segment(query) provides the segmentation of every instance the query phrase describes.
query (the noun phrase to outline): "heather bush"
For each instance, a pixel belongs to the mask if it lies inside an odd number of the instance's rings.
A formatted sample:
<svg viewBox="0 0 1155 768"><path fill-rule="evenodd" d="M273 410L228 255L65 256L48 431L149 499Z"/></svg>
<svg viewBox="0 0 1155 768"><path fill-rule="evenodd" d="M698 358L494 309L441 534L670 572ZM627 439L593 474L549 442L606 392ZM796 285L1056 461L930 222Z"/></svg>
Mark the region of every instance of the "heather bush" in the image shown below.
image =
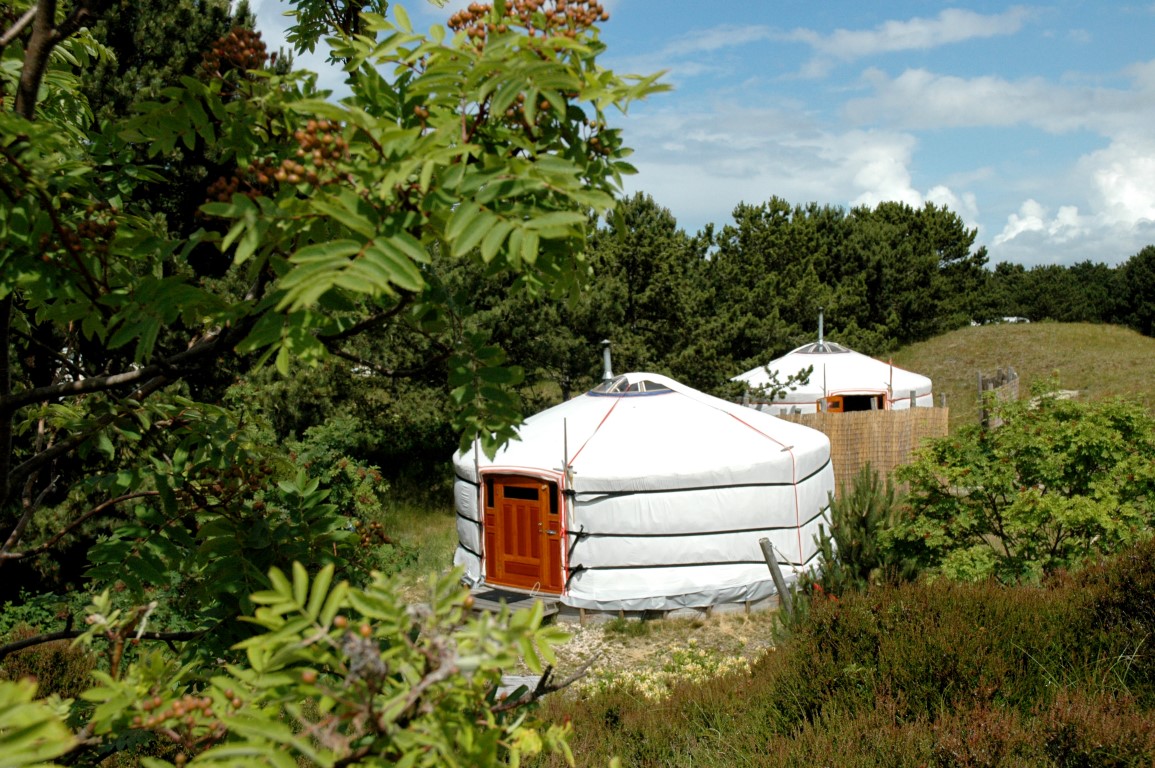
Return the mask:
<svg viewBox="0 0 1155 768"><path fill-rule="evenodd" d="M1135 696L1147 706L1155 706L1155 645L1151 642L1155 632L1155 540L1149 539L1111 559L1076 572L1062 574L1055 579L1069 589L1080 589L1087 594L1090 609L1081 616L1081 633L1099 649L1099 689L1111 692L1123 692Z"/></svg>
<svg viewBox="0 0 1155 768"><path fill-rule="evenodd" d="M995 582L963 583L939 580L873 588L841 597L815 597L782 645L756 660L748 675L722 675L699 682L671 685L660 698L649 698L627 685L606 686L547 702L544 712L549 719L572 722L577 765L603 765L614 754L630 766L836 765L841 766L956 766L1025 765L1086 766L1152 765L1155 760L1155 663L1145 648L1155 626L1155 543L1146 542L1092 567L1053 575L1038 586L1002 586Z"/></svg>
<svg viewBox="0 0 1155 768"><path fill-rule="evenodd" d="M1098 767L1149 766L1155 763L1155 715L1149 710L1140 709L1131 697L1069 690L1061 690L1051 703L1036 714L1041 746L1047 758L1056 766L1094 766Z"/></svg>

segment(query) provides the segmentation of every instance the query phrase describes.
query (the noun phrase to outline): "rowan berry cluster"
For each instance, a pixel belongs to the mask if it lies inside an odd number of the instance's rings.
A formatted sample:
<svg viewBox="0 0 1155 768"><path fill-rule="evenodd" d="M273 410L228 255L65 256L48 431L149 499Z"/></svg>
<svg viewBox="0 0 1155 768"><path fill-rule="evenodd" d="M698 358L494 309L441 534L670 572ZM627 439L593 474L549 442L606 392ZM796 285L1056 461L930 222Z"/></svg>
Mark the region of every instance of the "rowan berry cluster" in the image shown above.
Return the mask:
<svg viewBox="0 0 1155 768"><path fill-rule="evenodd" d="M505 16L506 21L494 21L492 17L492 5L476 2L451 16L447 24L454 32L464 31L479 50L490 34L506 32L510 25L523 26L530 36L556 37L561 36L573 38L599 21L608 21L609 14L598 0L513 0L506 5Z"/></svg>
<svg viewBox="0 0 1155 768"><path fill-rule="evenodd" d="M238 27L216 41L210 50L204 54L201 66L202 73L208 77L222 78L227 72L236 71L245 72L249 70L260 69L275 61L276 54L269 55L265 44L261 39L260 33L252 30Z"/></svg>
<svg viewBox="0 0 1155 768"><path fill-rule="evenodd" d="M198 697L188 694L174 701L167 708L161 709L164 704L163 700L159 695L146 699L140 705L146 715L138 715L134 717L133 723L134 727L153 728L170 721L181 721L190 727L198 723L198 717L202 715L209 718L213 717L212 702L208 697Z"/></svg>
<svg viewBox="0 0 1155 768"><path fill-rule="evenodd" d="M308 169L301 162L289 161L282 162L282 170L286 172L286 179L276 178L292 182L287 176L294 173L304 178L308 183L318 184L318 174L323 173L325 169L333 169L339 161L348 155L348 144L342 133L342 127L339 123L323 119L319 120L310 119L303 128L296 131L293 136L298 141L297 159L312 166Z"/></svg>
<svg viewBox="0 0 1155 768"><path fill-rule="evenodd" d="M295 157L280 159L257 159L230 176L219 178L209 186L206 193L209 200L227 202L238 192L254 199L266 193L274 182L296 185L303 183L318 186L333 182L338 163L347 157L349 146L342 134L342 126L337 122L313 119L292 134L298 145Z"/></svg>
<svg viewBox="0 0 1155 768"><path fill-rule="evenodd" d="M138 729L158 730L171 740L193 751L222 738L226 731L225 726L215 715L210 698L187 694L167 705L159 695L144 699L139 705L144 714L134 716L131 726ZM234 709L240 706L240 700L235 698L230 702ZM185 761L178 759L178 765Z"/></svg>
<svg viewBox="0 0 1155 768"><path fill-rule="evenodd" d="M592 151L601 155L610 155L620 147L621 142L619 130L607 129L606 122L590 120L586 122L590 130L590 135L586 142Z"/></svg>
<svg viewBox="0 0 1155 768"><path fill-rule="evenodd" d="M505 110L504 116L508 122L516 124L521 124L525 122L526 103L526 94L520 93L516 96L516 101ZM539 123L548 118L551 107L551 103L546 99L542 99L537 105L537 114L534 122Z"/></svg>
<svg viewBox="0 0 1155 768"><path fill-rule="evenodd" d="M256 462L247 457L242 463L226 468L219 468L208 465L200 468L182 490L194 504L204 507L223 505L230 505L237 501L252 497L267 486L274 469L271 465L265 462ZM253 503L253 508L258 511L264 508L264 502L259 499Z"/></svg>
<svg viewBox="0 0 1155 768"><path fill-rule="evenodd" d="M56 238L46 232L40 239L40 246L43 261L50 261L54 246L54 238L58 243L58 248L77 256L86 250L99 255L107 255L112 241L115 237L118 226L115 216L118 210L106 202L90 204L86 209L86 217L73 227L66 225L61 226L55 231Z"/></svg>
<svg viewBox="0 0 1155 768"><path fill-rule="evenodd" d="M222 176L210 184L206 191L207 198L211 201L226 202L230 201L233 195L240 192L253 199L260 196L260 191L254 188L237 174L226 177Z"/></svg>
<svg viewBox="0 0 1155 768"><path fill-rule="evenodd" d="M360 543L363 548L393 543L392 539L385 533L382 525L378 522L373 522L365 524L358 520L354 520L353 525L360 538Z"/></svg>

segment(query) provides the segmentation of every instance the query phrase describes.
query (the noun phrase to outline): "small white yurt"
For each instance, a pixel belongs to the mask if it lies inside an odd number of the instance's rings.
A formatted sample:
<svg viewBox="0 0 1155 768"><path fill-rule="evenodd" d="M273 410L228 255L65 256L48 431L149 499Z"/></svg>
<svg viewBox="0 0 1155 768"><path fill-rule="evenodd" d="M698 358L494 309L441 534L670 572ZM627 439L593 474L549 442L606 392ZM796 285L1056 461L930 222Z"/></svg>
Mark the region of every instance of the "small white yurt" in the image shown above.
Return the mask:
<svg viewBox="0 0 1155 768"><path fill-rule="evenodd" d="M914 407L933 407L932 383L929 378L867 356L823 339L823 320L820 314L818 341L797 348L781 357L736 376L731 380L744 382L748 389L747 404L758 410L774 414L813 413L819 410L838 412L873 410L902 410ZM772 372L780 383L812 367L807 383L786 392L784 398L770 399L760 397L759 390L769 386Z"/></svg>
<svg viewBox="0 0 1155 768"><path fill-rule="evenodd" d="M829 441L823 433L704 394L658 374L633 373L607 379L594 390L528 418L519 432L521 439L508 444L492 461L474 450L454 455L459 544L454 557L473 585L555 596L564 606L605 611L665 611L762 600L776 591L758 541L768 537L788 578L815 563L818 525L827 521L828 498L834 487Z"/></svg>

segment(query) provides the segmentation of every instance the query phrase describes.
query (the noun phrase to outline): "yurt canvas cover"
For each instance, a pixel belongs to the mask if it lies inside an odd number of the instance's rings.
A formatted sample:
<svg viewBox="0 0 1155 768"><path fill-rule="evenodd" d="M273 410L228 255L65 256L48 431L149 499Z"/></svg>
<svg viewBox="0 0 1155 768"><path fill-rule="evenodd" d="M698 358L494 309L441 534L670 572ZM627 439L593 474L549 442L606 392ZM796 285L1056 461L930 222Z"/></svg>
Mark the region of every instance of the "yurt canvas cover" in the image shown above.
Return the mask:
<svg viewBox="0 0 1155 768"><path fill-rule="evenodd" d="M770 379L767 369L776 373L779 382L812 366L808 383L786 393L784 399L760 400L756 394L751 394L750 405L760 410L775 414L788 413L814 413L822 403L827 410L898 410L933 406L932 383L929 378L872 358L835 343L820 341L800 347L762 367L755 368L737 376L732 380L745 382L750 389L765 387Z"/></svg>
<svg viewBox="0 0 1155 768"><path fill-rule="evenodd" d="M819 432L701 393L661 375L634 372L606 381L592 391L529 418L513 441L491 461L474 450L454 455L459 544L454 557L472 583L559 596L563 605L602 610L660 610L759 600L774 594L775 588L758 542L763 536L771 541L787 575L814 564L819 523L824 522L833 481L828 438Z"/></svg>

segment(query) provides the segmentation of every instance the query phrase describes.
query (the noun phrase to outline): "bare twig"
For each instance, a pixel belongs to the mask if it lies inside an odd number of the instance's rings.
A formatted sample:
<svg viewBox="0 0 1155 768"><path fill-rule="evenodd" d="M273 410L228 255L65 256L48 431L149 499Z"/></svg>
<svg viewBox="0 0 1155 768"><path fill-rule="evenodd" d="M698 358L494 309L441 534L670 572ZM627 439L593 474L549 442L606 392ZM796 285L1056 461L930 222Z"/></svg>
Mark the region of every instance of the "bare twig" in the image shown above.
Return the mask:
<svg viewBox="0 0 1155 768"><path fill-rule="evenodd" d="M412 376L430 369L434 365L444 361L449 357L449 353L431 356L425 359L422 365L416 368L404 369L387 368L365 359L339 349L329 349L330 354L372 371L380 375L388 377L405 377Z"/></svg>
<svg viewBox="0 0 1155 768"><path fill-rule="evenodd" d="M85 634L85 630L64 630L55 632L45 633L0 645L0 660L13 653L34 646L57 641L74 639ZM207 630L173 632L145 632L132 635L142 640L159 641L167 643L194 640L211 631Z"/></svg>
<svg viewBox="0 0 1155 768"><path fill-rule="evenodd" d="M27 26L34 19L37 12L37 6L34 5L25 12L0 38L0 49L11 43L14 39L20 35Z"/></svg>
<svg viewBox="0 0 1155 768"><path fill-rule="evenodd" d="M371 316L343 330L329 334L320 335L320 339L327 344L355 336L371 328L378 327L401 312L409 306L412 300L410 296L406 295L393 307Z"/></svg>
<svg viewBox="0 0 1155 768"><path fill-rule="evenodd" d="M491 709L494 713L509 711L532 703L549 694L566 688L585 676L588 671L600 656L596 654L588 659L571 675L559 683L550 682L553 670L553 666L547 666L535 687L526 691L516 698L510 697L494 705Z"/></svg>
<svg viewBox="0 0 1155 768"><path fill-rule="evenodd" d="M24 551L12 552L11 547L14 543L11 536L4 546L0 551L0 566L6 560L15 560L24 559L46 552L69 533L74 530L85 522L119 504L132 499L159 496L159 491L143 491L123 495L103 502L88 511L59 531L44 543L36 547Z"/></svg>
<svg viewBox="0 0 1155 768"><path fill-rule="evenodd" d="M9 294L0 300L0 403L11 394L11 314L14 298ZM12 483L9 473L12 462L13 414L0 410L0 506L8 499Z"/></svg>

